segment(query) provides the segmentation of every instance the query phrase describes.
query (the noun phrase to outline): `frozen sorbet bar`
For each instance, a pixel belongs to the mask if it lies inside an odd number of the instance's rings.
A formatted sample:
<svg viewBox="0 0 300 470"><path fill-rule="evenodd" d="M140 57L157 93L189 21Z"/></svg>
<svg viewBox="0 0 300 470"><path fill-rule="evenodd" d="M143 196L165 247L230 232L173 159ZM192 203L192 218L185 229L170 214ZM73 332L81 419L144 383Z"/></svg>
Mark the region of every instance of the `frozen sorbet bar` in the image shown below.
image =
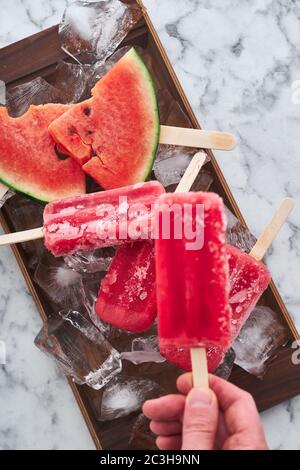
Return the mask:
<svg viewBox="0 0 300 470"><path fill-rule="evenodd" d="M247 254L230 245L226 245L226 249L228 256L230 276L230 289L229 300L232 312L231 317L231 333L230 344L233 343L263 293L269 285L271 278L270 274L266 266L261 262L256 260ZM191 370L191 365L189 349L186 347L178 347L175 345L161 345L161 354L168 360L183 369L187 370ZM207 349L208 367L210 372L214 371L223 360L227 349L227 348L216 346Z"/></svg>
<svg viewBox="0 0 300 470"><path fill-rule="evenodd" d="M232 309L231 330L231 342L233 342L256 305L259 299L270 283L271 277L269 270L261 261L257 261L246 253L242 252L237 248L227 244L227 250L229 263L230 277L230 290L229 301Z"/></svg>
<svg viewBox="0 0 300 470"><path fill-rule="evenodd" d="M156 312L155 273L154 246L152 241L129 244L119 247L113 260L108 273L101 283L98 299L96 305L96 313L100 318L116 327L133 332L141 332L147 330L155 320Z"/></svg>
<svg viewBox="0 0 300 470"><path fill-rule="evenodd" d="M46 247L55 256L64 256L77 252L88 251L99 248L130 242L134 240L149 239L151 235L152 222L155 203L159 195L165 191L160 183L153 181L116 189L89 194L53 202L47 205L44 212L44 234Z"/></svg>
<svg viewBox="0 0 300 470"><path fill-rule="evenodd" d="M159 337L160 345L162 349L173 345L177 348L184 347L207 347L214 345L228 348L230 341L230 319L231 313L229 305L229 277L228 262L225 244L225 233L226 227L222 200L216 193L201 192L195 193L191 192L182 194L178 193L161 195L159 199L158 217L159 221L159 236L156 242L156 279ZM170 219L170 235L164 232L164 220ZM181 223L182 235L178 232ZM182 209L180 216L177 206ZM192 228L188 236L188 227ZM191 236L195 232L195 241ZM201 244L200 231L203 235ZM199 241L194 244L197 236Z"/></svg>

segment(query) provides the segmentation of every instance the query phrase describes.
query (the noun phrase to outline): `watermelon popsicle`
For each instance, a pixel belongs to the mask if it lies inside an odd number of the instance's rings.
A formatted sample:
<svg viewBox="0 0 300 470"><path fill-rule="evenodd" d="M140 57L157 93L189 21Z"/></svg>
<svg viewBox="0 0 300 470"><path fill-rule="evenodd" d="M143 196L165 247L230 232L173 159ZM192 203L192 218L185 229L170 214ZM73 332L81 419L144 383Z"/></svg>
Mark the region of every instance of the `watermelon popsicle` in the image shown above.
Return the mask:
<svg viewBox="0 0 300 470"><path fill-rule="evenodd" d="M22 242L45 237L45 246L55 256L64 256L77 252L118 245L138 240L143 240L151 238L152 232L152 220L154 212L154 206L158 196L164 192L163 186L154 180L146 183L139 183L131 186L79 196L49 203L44 209L44 227L37 229L0 236L0 245Z"/></svg>
<svg viewBox="0 0 300 470"><path fill-rule="evenodd" d="M267 268L261 261L267 250L275 238L278 232L288 216L294 205L292 199L286 198L281 205L259 238L249 255L230 245L226 245L226 250L228 255L230 278L230 285L229 302L232 310L231 325L231 334L230 345L233 343L263 293L269 285L271 278L270 274ZM183 369L187 370L191 370L191 365L190 356L188 348L184 347L179 348L173 345L164 344L161 348L161 354L168 360ZM219 346L209 348L207 352L208 356L209 371L212 372L223 360L227 349Z"/></svg>
<svg viewBox="0 0 300 470"><path fill-rule="evenodd" d="M206 192L161 195L158 201L159 205L158 214L159 236L155 242L156 262L156 283L159 337L160 348L176 346L190 349L193 366L194 384L198 386L208 386L207 376L206 349L211 346L228 348L230 341L230 326L231 310L229 304L229 272L227 255L225 247L226 226L223 201L217 194Z"/></svg>
<svg viewBox="0 0 300 470"><path fill-rule="evenodd" d="M116 327L127 330L131 332L139 332L146 331L151 325L155 319L156 313L155 270L155 266L154 245L153 241L142 241L144 242L133 244L128 244L119 247L106 276L103 280L101 284L98 297L95 308L97 315L104 321L111 324ZM195 154L178 186L177 191L189 190L191 187L206 159L206 154L201 151Z"/></svg>

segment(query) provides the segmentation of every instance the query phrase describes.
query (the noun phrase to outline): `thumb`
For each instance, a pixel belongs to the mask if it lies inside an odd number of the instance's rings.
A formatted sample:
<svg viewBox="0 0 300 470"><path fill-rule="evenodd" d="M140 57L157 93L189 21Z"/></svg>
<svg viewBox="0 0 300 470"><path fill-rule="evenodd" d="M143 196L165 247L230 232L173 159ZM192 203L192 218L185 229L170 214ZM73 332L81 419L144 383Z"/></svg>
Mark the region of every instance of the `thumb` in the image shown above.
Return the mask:
<svg viewBox="0 0 300 470"><path fill-rule="evenodd" d="M218 404L216 396L210 389L198 388L194 388L189 392L186 401L183 420L182 443L182 450L213 450L214 446L218 423Z"/></svg>

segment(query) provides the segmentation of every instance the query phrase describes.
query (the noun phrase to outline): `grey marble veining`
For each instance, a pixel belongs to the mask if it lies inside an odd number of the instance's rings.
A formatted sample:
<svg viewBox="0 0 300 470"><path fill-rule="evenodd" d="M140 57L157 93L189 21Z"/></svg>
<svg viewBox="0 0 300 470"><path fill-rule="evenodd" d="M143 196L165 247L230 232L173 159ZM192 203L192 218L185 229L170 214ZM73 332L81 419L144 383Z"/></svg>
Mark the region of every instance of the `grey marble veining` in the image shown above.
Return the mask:
<svg viewBox="0 0 300 470"><path fill-rule="evenodd" d="M249 226L255 235L259 233L284 196L293 196L297 205L267 256L267 263L291 314L300 330L300 278L299 273L300 251L300 169L299 148L300 104L293 104L293 82L300 79L300 4L291 0L227 0L143 0L149 12L189 99L203 127L235 132L240 140L237 149L231 153L216 152L219 163ZM0 448L18 449L25 448L93 448L93 444L65 379L58 372L54 365L33 346L33 340L40 327L40 320L12 254L9 249L0 249L0 339L7 342L7 365L0 367ZM58 22L69 0L0 0L0 47L25 37ZM261 414L270 446L277 449L300 449L300 396Z"/></svg>

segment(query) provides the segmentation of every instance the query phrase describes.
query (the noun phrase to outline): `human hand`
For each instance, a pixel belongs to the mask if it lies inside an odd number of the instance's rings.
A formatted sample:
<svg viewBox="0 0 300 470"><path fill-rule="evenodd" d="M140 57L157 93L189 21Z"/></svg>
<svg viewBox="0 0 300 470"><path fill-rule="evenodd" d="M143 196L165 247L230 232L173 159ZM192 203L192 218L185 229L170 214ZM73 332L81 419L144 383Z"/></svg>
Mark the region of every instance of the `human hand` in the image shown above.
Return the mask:
<svg viewBox="0 0 300 470"><path fill-rule="evenodd" d="M180 394L169 395L153 400L146 401L143 407L144 414L151 419L150 428L158 437L156 442L159 449L166 450L268 450L268 448L258 412L254 401L251 395L217 376L209 375L210 389L192 388L192 373L185 373L177 379L177 387Z"/></svg>

